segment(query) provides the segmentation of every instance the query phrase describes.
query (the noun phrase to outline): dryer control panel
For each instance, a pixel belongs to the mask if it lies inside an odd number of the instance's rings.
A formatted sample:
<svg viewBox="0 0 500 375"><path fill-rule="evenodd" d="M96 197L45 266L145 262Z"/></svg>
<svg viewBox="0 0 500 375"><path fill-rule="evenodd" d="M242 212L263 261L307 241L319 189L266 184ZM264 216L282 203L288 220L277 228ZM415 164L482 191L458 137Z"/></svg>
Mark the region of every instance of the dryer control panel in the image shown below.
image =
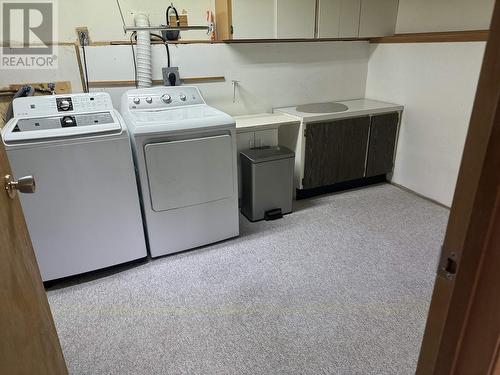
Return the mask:
<svg viewBox="0 0 500 375"><path fill-rule="evenodd" d="M13 103L14 117L41 117L61 114L64 115L73 115L77 113L89 113L113 111L113 105L109 94L105 93L87 93L83 94L76 94L26 97L15 99Z"/></svg>
<svg viewBox="0 0 500 375"><path fill-rule="evenodd" d="M183 107L193 105L206 104L197 88L192 86L177 86L175 87L152 88L132 90L127 93L127 104L129 109L134 110L157 110Z"/></svg>

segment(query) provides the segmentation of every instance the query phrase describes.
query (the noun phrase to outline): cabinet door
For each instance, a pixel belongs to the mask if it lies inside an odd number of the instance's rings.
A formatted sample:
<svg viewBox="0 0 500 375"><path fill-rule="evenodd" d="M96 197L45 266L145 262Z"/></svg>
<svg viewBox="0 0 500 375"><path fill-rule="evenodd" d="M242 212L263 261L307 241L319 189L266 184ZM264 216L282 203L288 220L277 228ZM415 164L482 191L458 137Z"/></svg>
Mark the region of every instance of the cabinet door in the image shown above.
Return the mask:
<svg viewBox="0 0 500 375"><path fill-rule="evenodd" d="M359 29L359 37L373 37L393 35L395 31L399 0L362 0L361 3L360 22Z"/></svg>
<svg viewBox="0 0 500 375"><path fill-rule="evenodd" d="M359 20L361 0L319 0L318 19L318 36L321 38L340 38L357 37L359 29Z"/></svg>
<svg viewBox="0 0 500 375"><path fill-rule="evenodd" d="M319 0L318 19L318 37L323 38L339 38L340 18L341 4L342 0Z"/></svg>
<svg viewBox="0 0 500 375"><path fill-rule="evenodd" d="M275 0L233 0L232 9L233 39L273 39L276 37L275 32L275 21L276 17L275 10Z"/></svg>
<svg viewBox="0 0 500 375"><path fill-rule="evenodd" d="M276 19L277 37L280 39L307 38L314 38L316 11L316 0L276 0Z"/></svg>
<svg viewBox="0 0 500 375"><path fill-rule="evenodd" d="M307 125L306 135L304 175L303 188L308 189L358 179L364 177L367 146L370 122L370 117L364 117L317 123Z"/></svg>
<svg viewBox="0 0 500 375"><path fill-rule="evenodd" d="M255 134L255 147L273 146L277 146L278 144L278 129L267 129L269 130L264 130L256 131Z"/></svg>
<svg viewBox="0 0 500 375"><path fill-rule="evenodd" d="M386 114L373 116L371 120L370 135L368 154L366 173L366 177L370 177L389 173L393 170L394 164L394 154L398 129L399 117L399 113Z"/></svg>
<svg viewBox="0 0 500 375"><path fill-rule="evenodd" d="M345 38L358 37L359 33L359 24L360 16L361 0L341 0L340 18L339 25L339 38Z"/></svg>

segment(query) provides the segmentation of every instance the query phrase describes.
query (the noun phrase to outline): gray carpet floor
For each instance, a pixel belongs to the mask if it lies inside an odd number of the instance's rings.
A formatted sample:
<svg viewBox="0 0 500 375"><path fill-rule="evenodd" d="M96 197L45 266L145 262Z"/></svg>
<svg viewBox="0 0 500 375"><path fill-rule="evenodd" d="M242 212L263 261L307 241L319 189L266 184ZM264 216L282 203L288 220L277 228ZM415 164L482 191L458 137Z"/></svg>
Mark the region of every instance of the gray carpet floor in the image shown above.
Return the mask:
<svg viewBox="0 0 500 375"><path fill-rule="evenodd" d="M51 286L47 292L70 374L410 374L414 373L430 301L437 262L449 212L444 208L390 185L385 184L368 188L300 201L295 204L295 213L275 222L250 223L241 217L241 237L197 250L75 279Z"/></svg>

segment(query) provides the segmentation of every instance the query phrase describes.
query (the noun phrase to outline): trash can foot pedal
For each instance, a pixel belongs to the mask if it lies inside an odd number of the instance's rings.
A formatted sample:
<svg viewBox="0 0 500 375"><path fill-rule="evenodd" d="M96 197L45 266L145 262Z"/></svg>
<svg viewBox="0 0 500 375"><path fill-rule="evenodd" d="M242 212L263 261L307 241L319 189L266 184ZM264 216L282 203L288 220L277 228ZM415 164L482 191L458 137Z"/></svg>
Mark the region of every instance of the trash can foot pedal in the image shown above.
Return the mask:
<svg viewBox="0 0 500 375"><path fill-rule="evenodd" d="M277 209L275 209L269 210L265 212L265 217L264 217L266 221L270 221L279 219L283 218L283 214L281 208Z"/></svg>

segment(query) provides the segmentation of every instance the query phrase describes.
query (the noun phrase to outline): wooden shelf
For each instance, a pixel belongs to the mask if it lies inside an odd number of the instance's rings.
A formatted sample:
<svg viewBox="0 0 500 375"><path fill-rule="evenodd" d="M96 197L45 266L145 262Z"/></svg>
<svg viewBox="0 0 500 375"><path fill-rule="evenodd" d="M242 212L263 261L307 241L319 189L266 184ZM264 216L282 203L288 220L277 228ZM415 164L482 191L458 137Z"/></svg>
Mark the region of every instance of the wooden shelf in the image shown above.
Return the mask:
<svg viewBox="0 0 500 375"><path fill-rule="evenodd" d="M343 41L369 41L369 38L304 38L298 39L238 39L216 40L188 40L170 41L166 43L175 45L178 44L245 44L268 43L286 43L309 42L320 42ZM112 41L103 41L93 42L90 46L122 45L129 45L132 43L127 40L116 40ZM152 41L151 44L163 44L163 41ZM137 42L133 41L134 45Z"/></svg>
<svg viewBox="0 0 500 375"><path fill-rule="evenodd" d="M369 38L297 38L293 39L234 39L224 40L223 42L228 44L263 43L286 43L309 42L321 42L344 41L369 41Z"/></svg>
<svg viewBox="0 0 500 375"><path fill-rule="evenodd" d="M393 36L374 38L370 38L370 43L431 43L454 42L467 42L486 41L488 40L489 30L472 30L470 31L461 31L439 32L415 33L397 34Z"/></svg>
<svg viewBox="0 0 500 375"><path fill-rule="evenodd" d="M168 41L168 45L189 44L247 44L270 43L324 42L343 41L368 41L371 43L427 43L450 42L464 42L487 41L490 30L473 30L471 31L430 32L426 33L414 33L396 34L392 36L369 38L305 38L283 39L237 39L215 40L188 40ZM93 42L90 46L128 45L130 45L131 40L113 40L109 41L99 41ZM64 46L73 45L78 46L78 43L70 42L60 42L55 44ZM150 42L153 44L163 44L163 41L154 41Z"/></svg>
<svg viewBox="0 0 500 375"><path fill-rule="evenodd" d="M185 44L215 44L224 43L223 41L213 40L179 40L177 41L169 41L166 43L170 45ZM115 40L113 41L100 41L92 43L91 46L95 46L116 45L129 45L131 44L130 40ZM164 44L161 40L151 41L151 44ZM134 40L133 44L137 44Z"/></svg>
<svg viewBox="0 0 500 375"><path fill-rule="evenodd" d="M101 80L97 81L89 81L89 88L99 88L122 87L130 87L135 86L136 82L132 80ZM222 82L226 81L224 76L209 76L205 77L185 77L180 79L184 83L199 83ZM154 85L164 85L163 80L153 80L152 83Z"/></svg>

